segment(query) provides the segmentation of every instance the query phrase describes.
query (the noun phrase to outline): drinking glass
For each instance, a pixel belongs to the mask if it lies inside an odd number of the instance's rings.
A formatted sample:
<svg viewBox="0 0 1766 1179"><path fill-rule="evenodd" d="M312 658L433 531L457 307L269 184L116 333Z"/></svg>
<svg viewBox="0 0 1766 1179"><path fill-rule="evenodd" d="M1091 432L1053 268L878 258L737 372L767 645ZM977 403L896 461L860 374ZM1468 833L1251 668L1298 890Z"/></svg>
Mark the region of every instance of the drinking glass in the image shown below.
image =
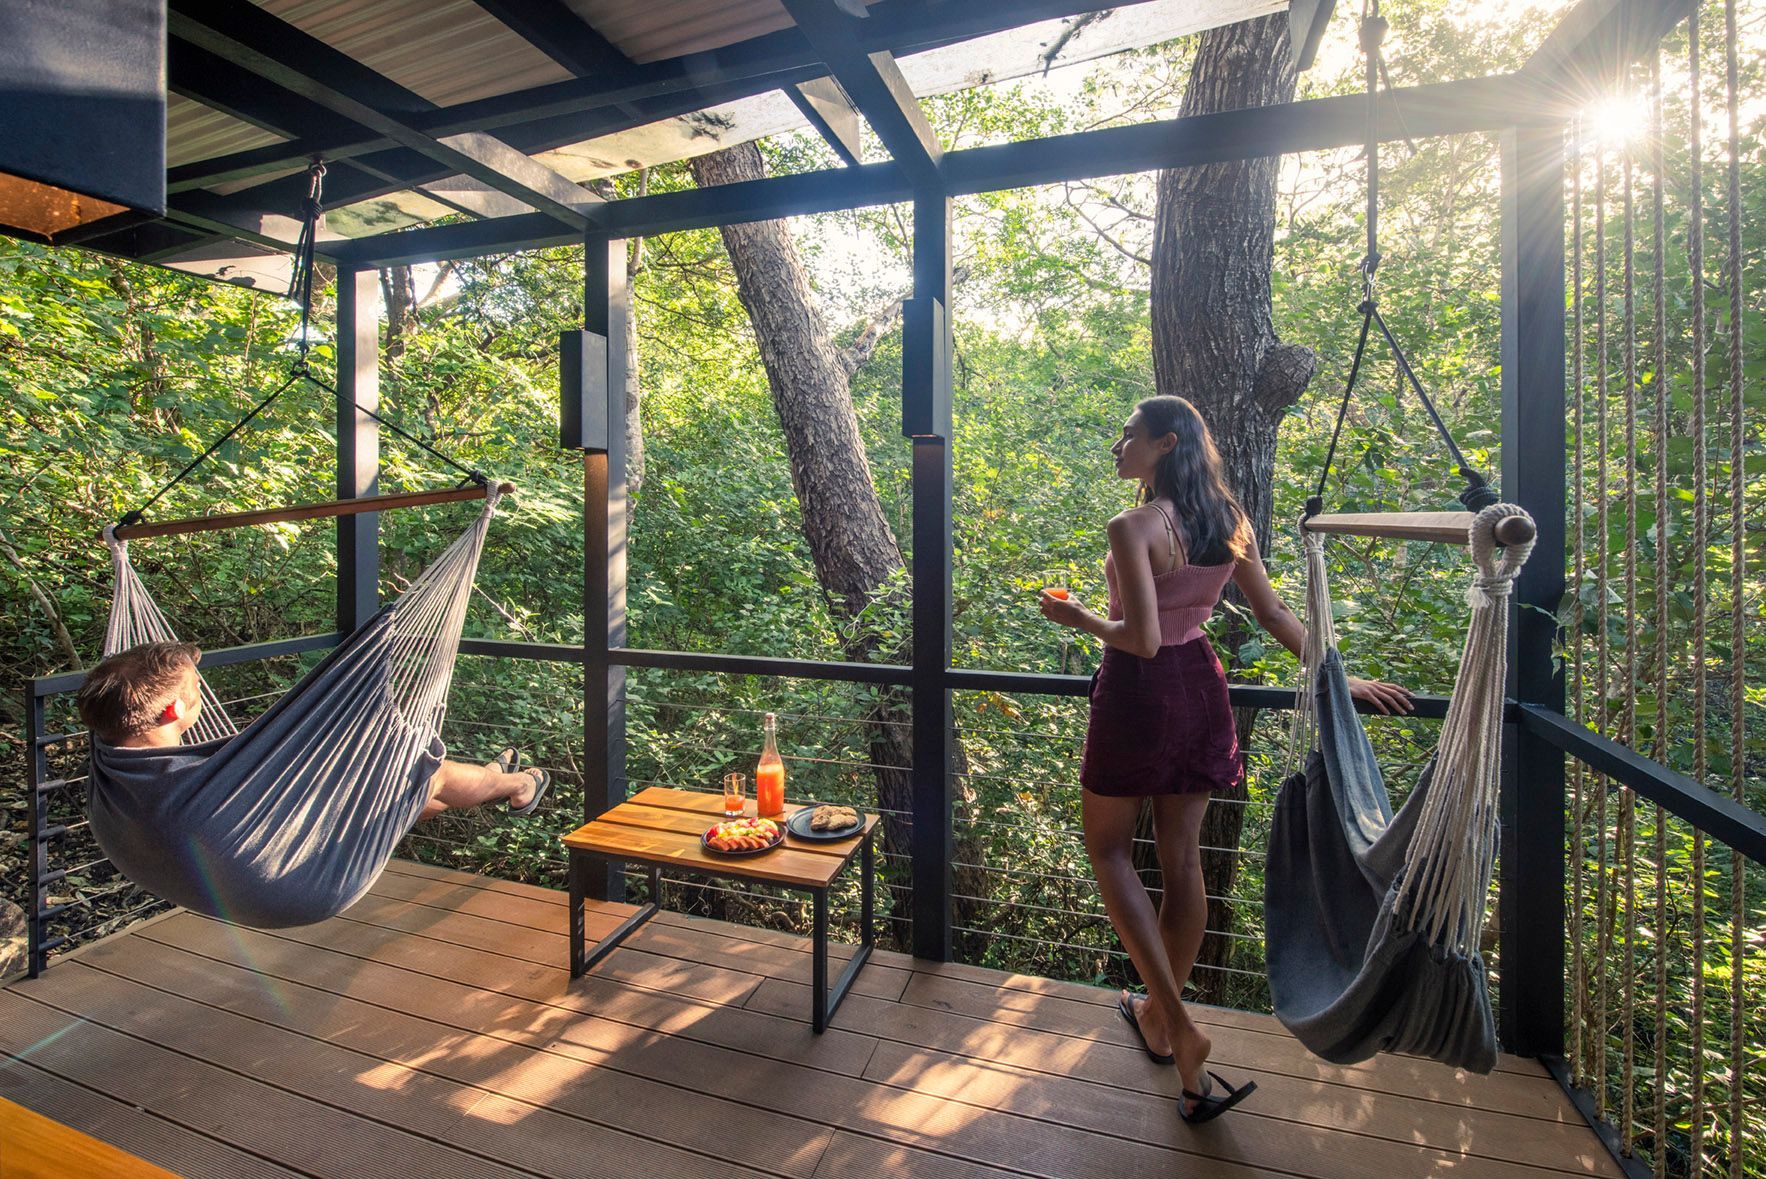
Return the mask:
<svg viewBox="0 0 1766 1179"><path fill-rule="evenodd" d="M746 784L746 775L738 771L723 775L723 812L726 819L740 818L744 813L745 805L744 800Z"/></svg>

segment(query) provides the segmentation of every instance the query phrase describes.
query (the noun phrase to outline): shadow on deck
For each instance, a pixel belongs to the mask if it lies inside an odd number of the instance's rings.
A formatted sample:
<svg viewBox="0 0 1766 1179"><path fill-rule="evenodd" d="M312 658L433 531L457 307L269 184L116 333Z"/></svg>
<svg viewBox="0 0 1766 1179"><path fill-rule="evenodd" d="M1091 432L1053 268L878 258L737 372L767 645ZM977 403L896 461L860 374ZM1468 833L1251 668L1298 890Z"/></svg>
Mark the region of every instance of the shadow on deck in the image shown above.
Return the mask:
<svg viewBox="0 0 1766 1179"><path fill-rule="evenodd" d="M443 1176L881 1176L1342 1177L1619 1175L1610 1158L1539 1064L1507 1056L1487 1078L1400 1056L1343 1068L1313 1059L1269 1017L1203 1007L1220 1072L1257 1079L1259 1090L1240 1110L1204 1128L1179 1121L1175 1070L1154 1067L1131 1042L1106 990L879 952L823 1037L810 1033L806 939L663 913L575 985L566 977L563 894L399 861L347 915L306 928L264 934L178 911L63 959L42 978L0 989L0 1095L186 1176ZM589 915L591 939L613 926L631 907L607 904Z"/></svg>

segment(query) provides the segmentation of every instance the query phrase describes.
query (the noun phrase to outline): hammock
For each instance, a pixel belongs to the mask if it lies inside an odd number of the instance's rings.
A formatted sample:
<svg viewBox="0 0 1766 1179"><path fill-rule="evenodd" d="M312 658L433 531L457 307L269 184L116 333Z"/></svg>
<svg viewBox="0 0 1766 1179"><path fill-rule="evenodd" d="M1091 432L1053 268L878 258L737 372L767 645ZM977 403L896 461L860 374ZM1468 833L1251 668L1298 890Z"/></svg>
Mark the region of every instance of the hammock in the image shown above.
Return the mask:
<svg viewBox="0 0 1766 1179"><path fill-rule="evenodd" d="M1514 580L1530 551L1531 541L1497 552L1494 534L1503 518L1527 515L1514 505L1496 504L1479 511L1470 528L1470 552L1478 569L1466 596L1472 612L1460 667L1437 751L1405 804L1394 814L1369 742L1353 707L1334 632L1321 535L1303 532L1307 561L1307 639L1291 749L1294 761L1305 750L1305 765L1280 787L1270 837L1265 884L1267 962L1275 1015L1310 1051L1334 1063L1356 1063L1382 1051L1420 1055L1483 1074L1495 1066L1497 1047L1480 944L1495 852L1508 601Z"/></svg>
<svg viewBox="0 0 1766 1179"><path fill-rule="evenodd" d="M481 514L398 599L378 612L241 733L204 682L201 713L182 746L170 749L114 748L93 740L89 801L91 830L104 854L133 882L180 906L253 927L274 928L313 923L341 912L367 891L427 803L430 779L444 755L440 732L470 592L487 530L502 489L492 481ZM127 546L107 530L116 580L104 654L144 642L177 638L129 563Z"/></svg>

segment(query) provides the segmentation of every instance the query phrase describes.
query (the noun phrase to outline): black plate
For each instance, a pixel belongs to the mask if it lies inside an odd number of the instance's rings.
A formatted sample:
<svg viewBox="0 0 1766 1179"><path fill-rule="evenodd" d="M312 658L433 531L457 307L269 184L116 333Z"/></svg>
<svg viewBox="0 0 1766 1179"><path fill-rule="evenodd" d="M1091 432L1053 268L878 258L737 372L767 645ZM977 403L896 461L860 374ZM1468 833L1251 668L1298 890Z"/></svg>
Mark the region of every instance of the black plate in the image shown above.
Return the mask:
<svg viewBox="0 0 1766 1179"><path fill-rule="evenodd" d="M813 816L815 804L811 804L793 813L786 825L791 835L809 841L836 841L851 838L862 831L867 818L862 811L856 825L834 831L813 831L810 826Z"/></svg>
<svg viewBox="0 0 1766 1179"><path fill-rule="evenodd" d="M709 854L727 857L739 857L763 854L777 848L785 841L785 824L778 824L779 828L777 838L763 847L751 849L725 850L714 847L708 842L710 827L701 836L702 848Z"/></svg>

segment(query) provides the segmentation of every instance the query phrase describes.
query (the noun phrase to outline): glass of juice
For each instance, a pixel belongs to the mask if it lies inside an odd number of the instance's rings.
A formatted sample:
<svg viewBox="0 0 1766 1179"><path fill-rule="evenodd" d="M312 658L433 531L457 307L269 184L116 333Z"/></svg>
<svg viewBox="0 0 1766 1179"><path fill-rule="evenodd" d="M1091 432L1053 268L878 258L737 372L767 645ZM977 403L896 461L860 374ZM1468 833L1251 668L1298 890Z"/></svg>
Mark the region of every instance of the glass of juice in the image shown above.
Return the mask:
<svg viewBox="0 0 1766 1179"><path fill-rule="evenodd" d="M740 818L743 814L745 807L746 774L735 772L723 775L723 814L726 819Z"/></svg>

